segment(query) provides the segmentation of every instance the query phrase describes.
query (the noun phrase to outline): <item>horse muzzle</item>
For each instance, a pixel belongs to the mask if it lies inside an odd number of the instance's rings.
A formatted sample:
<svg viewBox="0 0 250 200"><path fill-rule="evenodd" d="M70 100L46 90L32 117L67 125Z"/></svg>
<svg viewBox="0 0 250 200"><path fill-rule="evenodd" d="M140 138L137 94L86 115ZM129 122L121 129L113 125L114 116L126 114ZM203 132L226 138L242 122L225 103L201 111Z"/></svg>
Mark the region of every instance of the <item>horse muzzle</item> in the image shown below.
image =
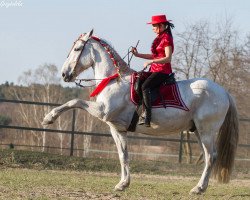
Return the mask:
<svg viewBox="0 0 250 200"><path fill-rule="evenodd" d="M68 75L64 73L62 73L63 80L66 82L71 82L75 80L73 80L74 78L73 74L70 74Z"/></svg>

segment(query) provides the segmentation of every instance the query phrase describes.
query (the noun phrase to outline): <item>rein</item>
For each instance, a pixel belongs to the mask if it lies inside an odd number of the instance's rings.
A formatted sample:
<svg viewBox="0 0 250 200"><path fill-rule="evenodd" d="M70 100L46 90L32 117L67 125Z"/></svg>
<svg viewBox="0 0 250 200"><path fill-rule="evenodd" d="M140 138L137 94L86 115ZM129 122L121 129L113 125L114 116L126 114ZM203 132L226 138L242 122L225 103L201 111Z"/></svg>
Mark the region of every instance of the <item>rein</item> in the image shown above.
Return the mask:
<svg viewBox="0 0 250 200"><path fill-rule="evenodd" d="M128 58L128 65L130 69L130 63L134 54L133 53L130 58L130 54L132 53L131 49L134 47L130 46L128 49L128 51L126 55L122 58L124 60L127 56ZM136 49L140 41L139 39L135 47Z"/></svg>
<svg viewBox="0 0 250 200"><path fill-rule="evenodd" d="M102 79L75 79L75 84L78 86L83 88L88 87L92 87L96 85L96 84L88 86L80 84L82 83L80 82L88 82L96 80L104 80Z"/></svg>

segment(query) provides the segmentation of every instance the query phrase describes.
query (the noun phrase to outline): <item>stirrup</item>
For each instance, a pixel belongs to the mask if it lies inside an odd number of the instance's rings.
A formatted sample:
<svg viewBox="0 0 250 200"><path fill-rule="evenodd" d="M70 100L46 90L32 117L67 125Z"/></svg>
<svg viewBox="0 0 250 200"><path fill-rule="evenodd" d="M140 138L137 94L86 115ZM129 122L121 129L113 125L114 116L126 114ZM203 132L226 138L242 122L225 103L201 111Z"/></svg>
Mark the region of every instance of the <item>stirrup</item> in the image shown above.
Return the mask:
<svg viewBox="0 0 250 200"><path fill-rule="evenodd" d="M145 118L142 116L139 117L138 125L144 125L145 123Z"/></svg>
<svg viewBox="0 0 250 200"><path fill-rule="evenodd" d="M142 110L142 112L139 118L138 125L144 125L145 123L145 119L146 115L145 110Z"/></svg>
<svg viewBox="0 0 250 200"><path fill-rule="evenodd" d="M138 123L138 125L145 125L145 127L151 127L150 122L150 121L145 118L146 117L140 116Z"/></svg>

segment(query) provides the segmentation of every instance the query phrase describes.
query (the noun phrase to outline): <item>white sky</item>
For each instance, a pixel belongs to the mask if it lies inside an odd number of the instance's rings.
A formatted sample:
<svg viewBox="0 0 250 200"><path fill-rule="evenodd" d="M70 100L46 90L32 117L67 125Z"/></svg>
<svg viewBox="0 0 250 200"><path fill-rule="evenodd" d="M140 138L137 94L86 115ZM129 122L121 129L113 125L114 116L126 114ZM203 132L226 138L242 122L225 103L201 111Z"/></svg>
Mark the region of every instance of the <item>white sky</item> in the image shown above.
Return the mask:
<svg viewBox="0 0 250 200"><path fill-rule="evenodd" d="M138 50L145 53L149 53L151 43L155 36L151 30L151 26L145 24L150 20L152 15L159 14L166 14L168 19L174 20L175 28L173 33L184 30L184 25L188 22L195 22L201 20L207 20L212 23L227 17L233 18L234 25L244 34L250 33L250 0L142 0L48 0L0 0L0 85L6 81L17 83L17 78L25 71L46 63L56 64L60 69L74 40L82 33L94 28L96 35L109 41L121 56L125 55L129 46L135 45L138 39L140 39ZM134 58L132 62L132 68L137 69L142 65L143 61ZM11 6L7 9L5 5L11 2L18 2L23 6Z"/></svg>

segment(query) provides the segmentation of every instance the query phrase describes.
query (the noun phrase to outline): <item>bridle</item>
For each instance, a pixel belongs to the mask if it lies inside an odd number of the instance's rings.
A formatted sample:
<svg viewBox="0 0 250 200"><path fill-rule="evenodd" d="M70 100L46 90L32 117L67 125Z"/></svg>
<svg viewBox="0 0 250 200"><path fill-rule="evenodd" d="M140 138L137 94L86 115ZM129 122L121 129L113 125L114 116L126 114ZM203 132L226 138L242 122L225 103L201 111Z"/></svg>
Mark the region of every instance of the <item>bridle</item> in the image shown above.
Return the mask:
<svg viewBox="0 0 250 200"><path fill-rule="evenodd" d="M115 67L119 76L120 79L121 77L119 64L116 60L111 50L107 44L103 42L100 38L93 36L92 36L89 38L93 39L101 44L107 52ZM83 43L83 47L82 45L81 50L75 61L74 61L70 63L74 63L73 69L72 76L75 76L76 74L76 67L78 63L84 49L89 39L85 41L86 40L80 39L86 34L81 34L75 42L74 42L72 47L67 57L68 58L73 49L75 45L78 41L82 41ZM102 79L75 79L75 83L77 86L84 87L93 87L91 86L85 86L81 85L81 82L84 81L86 82L96 80L104 80ZM132 57L127 59L129 60L129 62L131 61ZM136 46L136 48L139 42L139 40Z"/></svg>
<svg viewBox="0 0 250 200"><path fill-rule="evenodd" d="M70 63L70 64L73 63L74 63L73 68L72 76L74 76L76 73L76 67L78 63L83 51L85 47L87 42L89 41L87 39L86 41L80 38L86 34L81 34L75 42L74 42L72 47L70 51L69 52L68 56L66 57L68 58L73 49L75 45L78 41L82 41L83 42L83 46L81 48L79 55L78 55L76 60Z"/></svg>

